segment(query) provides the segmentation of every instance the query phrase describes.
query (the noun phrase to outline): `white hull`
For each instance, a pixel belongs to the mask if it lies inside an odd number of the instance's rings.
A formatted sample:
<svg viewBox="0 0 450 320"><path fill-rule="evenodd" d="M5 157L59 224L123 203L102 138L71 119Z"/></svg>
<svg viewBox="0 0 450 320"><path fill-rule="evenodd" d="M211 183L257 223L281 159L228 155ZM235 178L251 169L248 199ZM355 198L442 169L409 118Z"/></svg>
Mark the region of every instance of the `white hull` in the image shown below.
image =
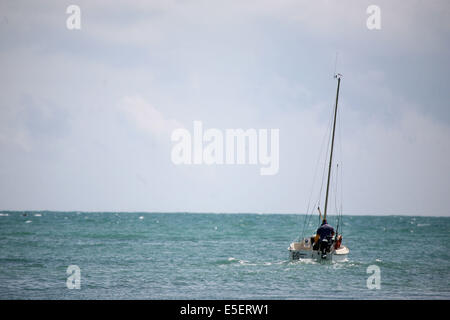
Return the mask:
<svg viewBox="0 0 450 320"><path fill-rule="evenodd" d="M290 260L309 259L324 260L341 261L345 260L348 256L349 252L348 248L342 245L337 249L332 248L330 252L326 253L326 255L322 255L321 251L313 250L311 244L304 240L300 242L292 242L288 249Z"/></svg>

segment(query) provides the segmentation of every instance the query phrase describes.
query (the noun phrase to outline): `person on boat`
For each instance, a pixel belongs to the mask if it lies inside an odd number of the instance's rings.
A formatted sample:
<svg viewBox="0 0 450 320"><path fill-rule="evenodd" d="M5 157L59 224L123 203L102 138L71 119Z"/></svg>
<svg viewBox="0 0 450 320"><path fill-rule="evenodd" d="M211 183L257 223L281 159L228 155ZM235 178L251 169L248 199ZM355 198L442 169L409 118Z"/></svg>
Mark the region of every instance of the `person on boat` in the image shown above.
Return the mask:
<svg viewBox="0 0 450 320"><path fill-rule="evenodd" d="M323 219L321 226L317 229L316 235L314 240L315 240L313 248L314 250L318 250L319 248L320 242L321 244L323 240L327 240L327 242L331 244L331 239L334 235L335 233L334 228L330 225L328 224L326 219Z"/></svg>
<svg viewBox="0 0 450 320"><path fill-rule="evenodd" d="M335 233L334 228L330 225L328 224L326 219L323 219L321 226L318 228L316 233L319 235L319 240L327 239L332 237Z"/></svg>

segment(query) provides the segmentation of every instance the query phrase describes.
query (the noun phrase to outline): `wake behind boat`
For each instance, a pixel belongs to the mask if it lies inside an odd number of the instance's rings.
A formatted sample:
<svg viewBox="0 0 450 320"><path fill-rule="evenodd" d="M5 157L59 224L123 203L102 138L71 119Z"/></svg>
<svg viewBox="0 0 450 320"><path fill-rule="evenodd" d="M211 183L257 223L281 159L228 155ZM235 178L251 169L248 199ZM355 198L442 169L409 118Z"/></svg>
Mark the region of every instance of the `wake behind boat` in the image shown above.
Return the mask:
<svg viewBox="0 0 450 320"><path fill-rule="evenodd" d="M330 156L328 166L327 185L326 190L324 211L323 220L319 204L317 208L319 213L319 221L320 225L317 230L316 235L308 237L301 237L301 240L295 241L291 243L288 249L290 260L296 260L308 258L312 259L341 261L346 259L349 253L349 249L342 244L342 232L340 228L342 225L342 209L337 218L337 225L336 230L327 223L327 217L328 203L330 192L330 180L332 172L333 156L335 137L337 113L338 111L338 103L340 84L342 75L338 74L334 76L338 81L337 86L336 101L335 101L331 139ZM306 214L305 221L304 232L310 217ZM319 199L320 202L320 194Z"/></svg>

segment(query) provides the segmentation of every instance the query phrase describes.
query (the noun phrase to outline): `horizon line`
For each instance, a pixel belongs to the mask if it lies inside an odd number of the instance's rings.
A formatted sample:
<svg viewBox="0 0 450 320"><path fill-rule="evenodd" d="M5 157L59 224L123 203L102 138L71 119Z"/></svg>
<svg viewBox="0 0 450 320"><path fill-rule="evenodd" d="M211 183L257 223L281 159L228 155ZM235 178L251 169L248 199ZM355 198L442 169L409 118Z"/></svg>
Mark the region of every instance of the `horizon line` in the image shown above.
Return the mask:
<svg viewBox="0 0 450 320"><path fill-rule="evenodd" d="M283 213L281 212L220 212L198 211L144 211L140 210L126 211L125 210L117 211L105 210L107 211L95 210L55 210L43 209L21 210L16 210L2 209L0 212L19 212L23 213L28 212L42 212L65 213L70 213L74 212L85 213L138 213L161 214L226 214L231 215L233 214L250 215L309 215L308 213L290 212ZM350 214L345 214L342 216L366 216L381 217L394 216L417 217L443 217L450 218L450 215L437 215L415 214L403 214L399 213L391 214L362 213L358 214L352 213ZM335 216L338 214L329 214L329 216Z"/></svg>

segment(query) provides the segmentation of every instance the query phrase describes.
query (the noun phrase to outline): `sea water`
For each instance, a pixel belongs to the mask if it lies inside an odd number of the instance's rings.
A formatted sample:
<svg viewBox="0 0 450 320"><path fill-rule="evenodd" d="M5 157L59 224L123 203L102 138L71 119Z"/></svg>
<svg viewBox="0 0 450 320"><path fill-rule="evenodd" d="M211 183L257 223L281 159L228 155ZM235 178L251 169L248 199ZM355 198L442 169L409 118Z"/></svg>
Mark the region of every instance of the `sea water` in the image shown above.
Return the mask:
<svg viewBox="0 0 450 320"><path fill-rule="evenodd" d="M337 263L308 260L289 261L287 247L302 232L305 215L271 214L204 214L182 213L72 212L12 212L2 211L0 215L0 299L450 299L450 217L376 216L344 216L341 225L343 233L343 244L349 247L350 253L346 261ZM67 273L68 267L74 265L80 269L80 289L69 289L68 280L73 274ZM379 289L367 285L373 275L371 265L379 268ZM309 236L317 226L318 219L312 218L307 226Z"/></svg>

